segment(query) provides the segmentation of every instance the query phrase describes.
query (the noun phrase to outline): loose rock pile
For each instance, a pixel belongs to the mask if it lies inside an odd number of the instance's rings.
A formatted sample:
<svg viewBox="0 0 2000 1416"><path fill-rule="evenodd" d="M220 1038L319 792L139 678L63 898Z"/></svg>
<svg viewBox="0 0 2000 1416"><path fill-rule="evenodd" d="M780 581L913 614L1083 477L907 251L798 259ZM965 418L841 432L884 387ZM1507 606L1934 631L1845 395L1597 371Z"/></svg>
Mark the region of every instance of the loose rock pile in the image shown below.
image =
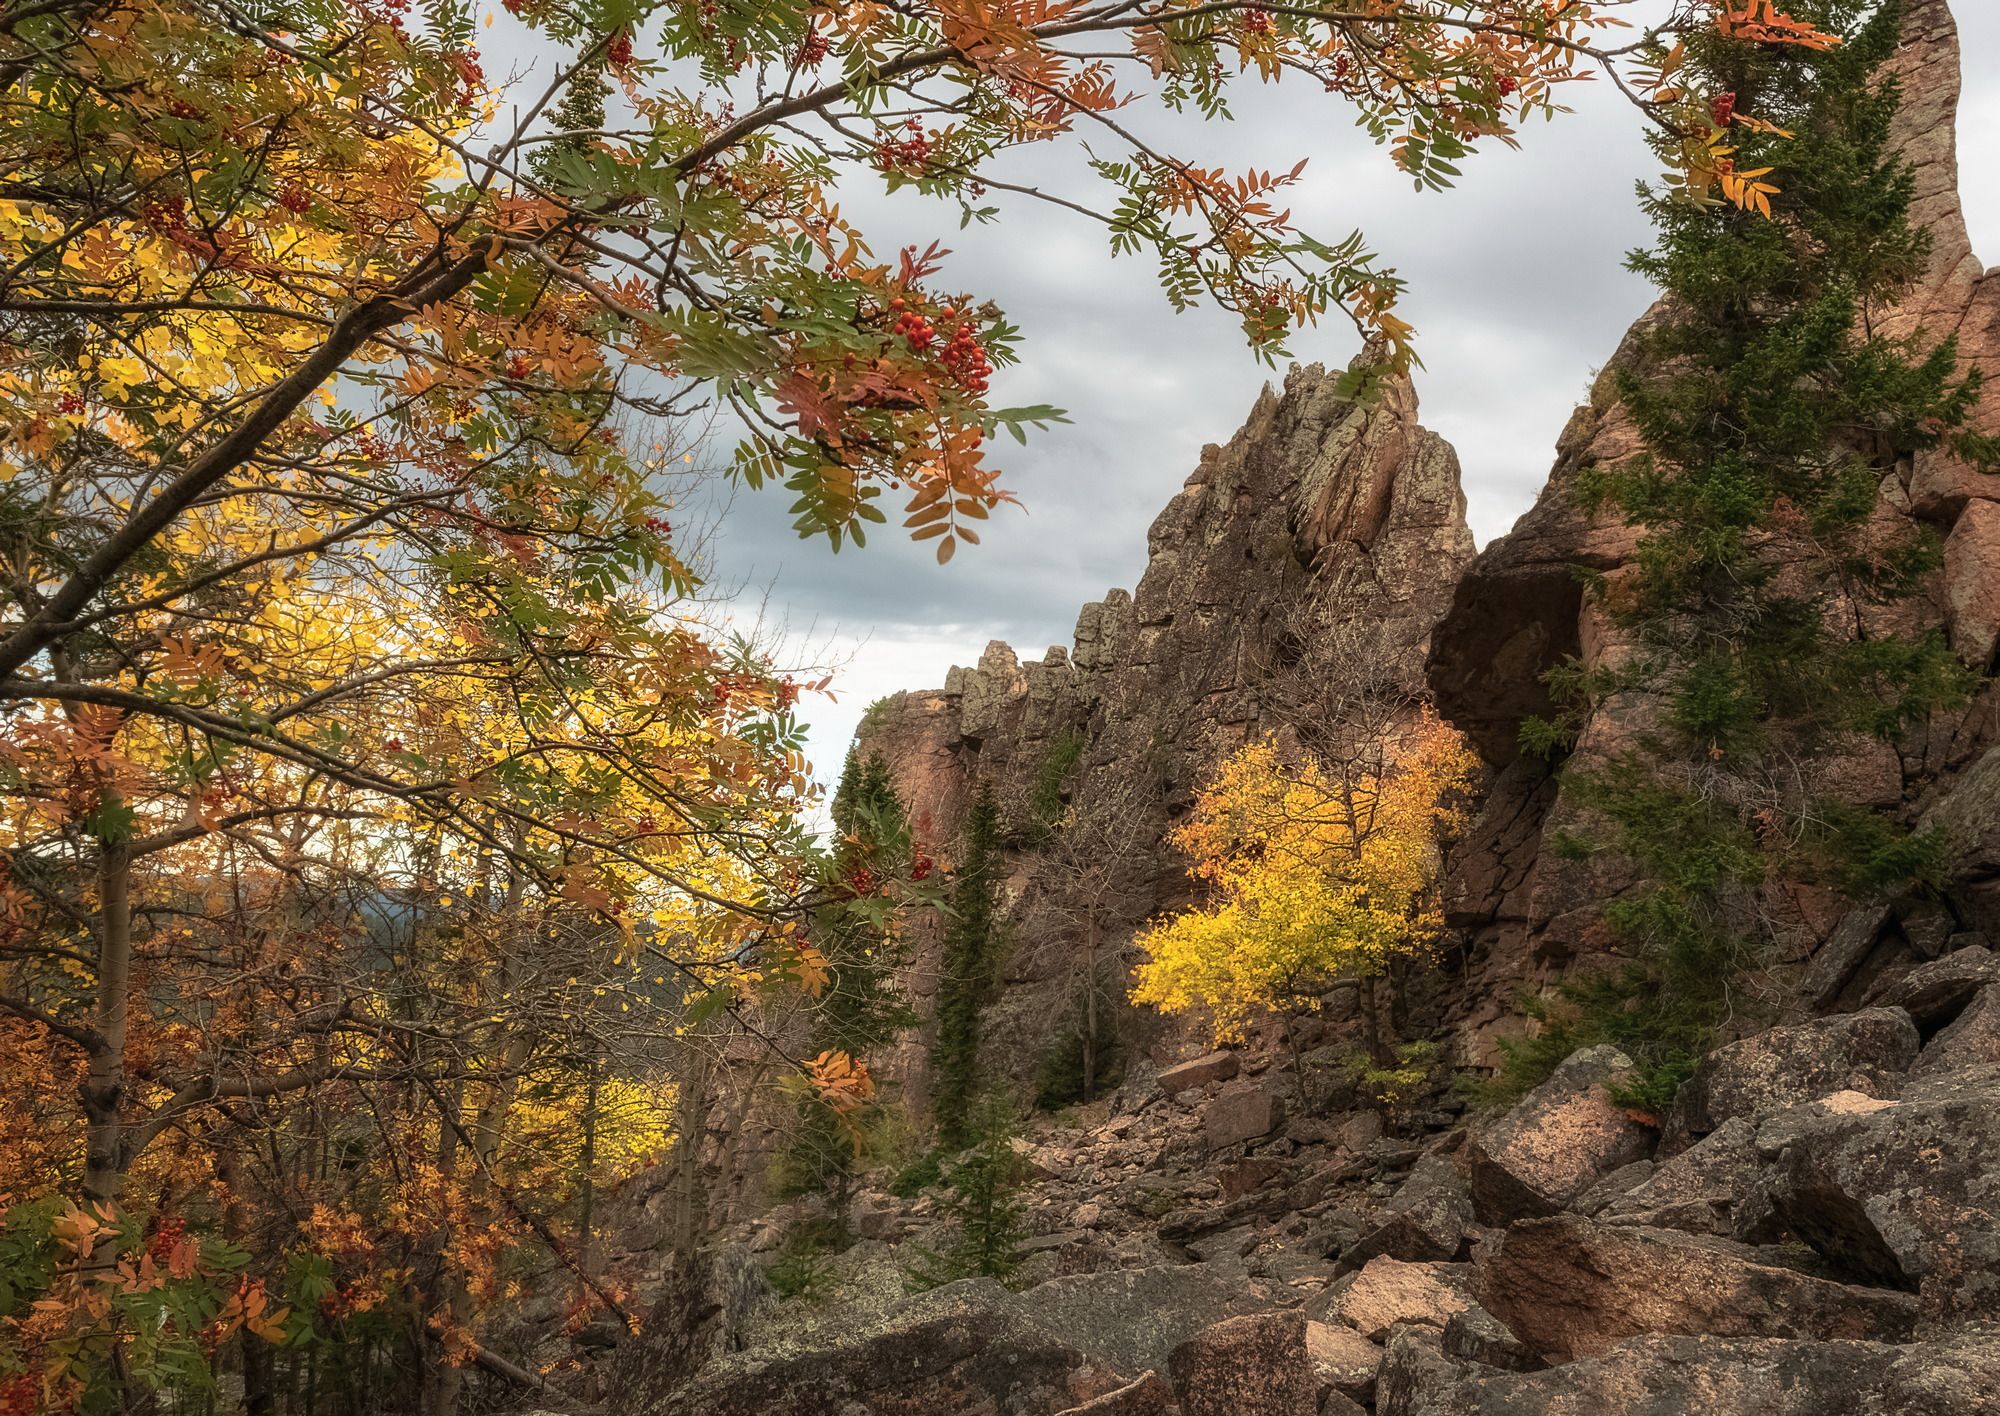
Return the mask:
<svg viewBox="0 0 2000 1416"><path fill-rule="evenodd" d="M1473 1412L2000 1413L2000 1066L1960 1040L2000 1006L2000 960L1981 945L1923 965L1863 1011L1774 1028L1713 1052L1663 1129L1625 1112L1612 1097L1630 1063L1609 1047L1581 1053L1513 1107L1413 1139L1385 1136L1371 1113L1284 1117L1284 1073L1244 1054L1174 1066L1023 1142L1035 1228L1024 1289L976 1279L869 1307L834 1292L813 1316L790 1304L768 1311L749 1350L723 1358L659 1409L661 1416L888 1416L892 1413L1147 1416L1437 1416ZM888 1233L909 1242L927 1234L922 1206L873 1194ZM878 1265L898 1247L880 1241L856 1247Z"/></svg>

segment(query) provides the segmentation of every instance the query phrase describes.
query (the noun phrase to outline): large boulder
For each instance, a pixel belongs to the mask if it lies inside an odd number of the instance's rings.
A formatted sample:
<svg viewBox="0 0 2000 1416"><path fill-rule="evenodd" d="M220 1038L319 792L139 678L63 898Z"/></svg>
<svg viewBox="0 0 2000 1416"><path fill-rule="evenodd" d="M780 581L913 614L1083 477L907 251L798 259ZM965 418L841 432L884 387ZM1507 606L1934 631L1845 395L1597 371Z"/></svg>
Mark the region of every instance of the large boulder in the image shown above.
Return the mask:
<svg viewBox="0 0 2000 1416"><path fill-rule="evenodd" d="M1540 1354L1519 1338L1499 1319L1482 1307L1475 1306L1453 1315L1443 1327L1442 1350L1450 1356L1488 1366L1521 1371L1536 1370L1547 1364Z"/></svg>
<svg viewBox="0 0 2000 1416"><path fill-rule="evenodd" d="M1006 1290L990 1279L954 1283L924 1295L876 1320L804 1328L778 1349L729 1354L711 1363L658 1407L659 1416L823 1416L855 1404L875 1416L943 1416L947 1413L1052 1411L1065 1408L1094 1393L1086 1358L1073 1344L1028 1322Z"/></svg>
<svg viewBox="0 0 2000 1416"><path fill-rule="evenodd" d="M1925 1078L1965 1068L2000 1064L2000 983L1982 988L1958 1016L1926 1044L1911 1075Z"/></svg>
<svg viewBox="0 0 2000 1416"><path fill-rule="evenodd" d="M1815 951L1798 989L1798 1004L1809 1013L1835 1011L1844 997L1863 990L1876 971L1868 966L1879 957L1879 946L1894 916L1889 907L1877 904L1859 907L1847 912Z"/></svg>
<svg viewBox="0 0 2000 1416"><path fill-rule="evenodd" d="M2000 745L1994 745L1960 775L1949 791L1929 809L1919 821L1919 828L1940 835L1948 844L1952 865L1952 894L1973 925L1991 938L2000 939Z"/></svg>
<svg viewBox="0 0 2000 1416"><path fill-rule="evenodd" d="M1167 1068L1158 1075L1157 1084L1167 1096L1174 1096L1183 1091L1233 1079L1237 1075L1240 1063L1237 1054L1224 1050L1219 1050Z"/></svg>
<svg viewBox="0 0 2000 1416"><path fill-rule="evenodd" d="M1336 1391L1352 1400L1365 1403L1372 1400L1383 1352L1381 1347L1344 1324L1308 1321L1306 1328L1306 1350L1323 1402L1328 1391Z"/></svg>
<svg viewBox="0 0 2000 1416"><path fill-rule="evenodd" d="M1373 1259L1360 1271L1341 1279L1308 1303L1305 1314L1311 1319L1344 1323L1370 1340L1379 1341L1398 1324L1418 1324L1441 1329L1453 1314L1472 1306L1469 1266L1461 1264L1407 1263L1384 1256Z"/></svg>
<svg viewBox="0 0 2000 1416"><path fill-rule="evenodd" d="M1928 1036L1955 1019L1981 990L2000 981L2000 956L1983 946L1971 946L1919 966L1890 987L1879 1000L1883 1006L1901 1008L1909 1014L1920 1031Z"/></svg>
<svg viewBox="0 0 2000 1416"><path fill-rule="evenodd" d="M1453 1261L1465 1259L1476 1223L1467 1181L1450 1156L1433 1153L1422 1158L1371 1228L1341 1250L1335 1271L1345 1272L1362 1267L1379 1255L1412 1262Z"/></svg>
<svg viewBox="0 0 2000 1416"><path fill-rule="evenodd" d="M1899 1345L1864 1342L1650 1336L1634 1339L1603 1355L1525 1374L1497 1372L1454 1360L1417 1332L1393 1340L1382 1368L1376 1416L1728 1416L1996 1416L2000 1411L2000 1339L1989 1333L1965 1333L1939 1342Z"/></svg>
<svg viewBox="0 0 2000 1416"><path fill-rule="evenodd" d="M1197 1331L1228 1318L1259 1312L1272 1306L1228 1279L1194 1265L1165 1265L1141 1269L1109 1271L1054 1279L1014 1296L1013 1301L1045 1333L1068 1336L1093 1362L1130 1375L1147 1369L1164 1372L1170 1352Z"/></svg>
<svg viewBox="0 0 2000 1416"><path fill-rule="evenodd" d="M848 1307L768 1330L761 1345L719 1358L659 1407L659 1416L823 1416L856 1401L872 1416L948 1416L960 1412L1039 1414L1073 1407L1149 1370L1164 1371L1172 1351L1197 1332L1221 1320L1269 1307L1241 1287L1197 1266L1168 1266L1059 1277L1017 1294L986 1278L954 1283L876 1311Z"/></svg>
<svg viewBox="0 0 2000 1416"><path fill-rule="evenodd" d="M1670 1156L1736 1118L1751 1118L1849 1089L1876 1096L1893 1096L1902 1075L1914 1064L1921 1044L1910 1015L1897 1007L1878 1007L1859 1012L1770 1029L1710 1052L1681 1090L1663 1132L1661 1150Z"/></svg>
<svg viewBox="0 0 2000 1416"><path fill-rule="evenodd" d="M1525 1343L1553 1363L1602 1353L1630 1337L1651 1333L1901 1341L1910 1337L1918 1320L1917 1302L1908 1293L1842 1284L1768 1262L1757 1250L1714 1237L1607 1225L1573 1215L1517 1223L1477 1266L1473 1291L1481 1303Z"/></svg>
<svg viewBox="0 0 2000 1416"><path fill-rule="evenodd" d="M1942 1317L2000 1318L2000 1066L1952 1072L1911 1083L1898 1103L1867 1108L1801 1110L1798 1119L1788 1118L1769 1196L1778 1216L1791 1230L1847 1275L1862 1281L1922 1292L1927 1309Z"/></svg>
<svg viewBox="0 0 2000 1416"><path fill-rule="evenodd" d="M1489 1225L1556 1213L1614 1170L1646 1157L1654 1146L1654 1133L1614 1100L1612 1093L1634 1077L1633 1063L1613 1046L1598 1046L1578 1052L1564 1061L1549 1078L1501 1117L1474 1129L1467 1145L1471 1196L1478 1219Z"/></svg>
<svg viewBox="0 0 2000 1416"><path fill-rule="evenodd" d="M1209 1101L1203 1113L1204 1134L1211 1150L1219 1150L1272 1135L1284 1125L1285 1109L1282 1098L1265 1086L1253 1082L1226 1088Z"/></svg>
<svg viewBox="0 0 2000 1416"><path fill-rule="evenodd" d="M1418 1413L1446 1413L1457 1409L1447 1404L1476 1365L1447 1353L1437 1330L1415 1326L1399 1328L1390 1336L1378 1374L1375 1416L1414 1416Z"/></svg>
<svg viewBox="0 0 2000 1416"><path fill-rule="evenodd" d="M1740 1236L1738 1218L1740 1208L1760 1180L1762 1164L1756 1143L1757 1126L1740 1116L1730 1120L1683 1151L1659 1163L1642 1181L1614 1196L1595 1211L1595 1217L1607 1223L1679 1230L1690 1233Z"/></svg>
<svg viewBox="0 0 2000 1416"><path fill-rule="evenodd" d="M1624 1195L1649 1180L1657 1168L1653 1160L1645 1159L1622 1166L1608 1173L1571 1203L1570 1208L1575 1213L1594 1216Z"/></svg>
<svg viewBox="0 0 2000 1416"><path fill-rule="evenodd" d="M1296 1312L1241 1316L1208 1327L1181 1344L1169 1358L1168 1372L1184 1416L1317 1416L1318 1386L1307 1351L1306 1320Z"/></svg>

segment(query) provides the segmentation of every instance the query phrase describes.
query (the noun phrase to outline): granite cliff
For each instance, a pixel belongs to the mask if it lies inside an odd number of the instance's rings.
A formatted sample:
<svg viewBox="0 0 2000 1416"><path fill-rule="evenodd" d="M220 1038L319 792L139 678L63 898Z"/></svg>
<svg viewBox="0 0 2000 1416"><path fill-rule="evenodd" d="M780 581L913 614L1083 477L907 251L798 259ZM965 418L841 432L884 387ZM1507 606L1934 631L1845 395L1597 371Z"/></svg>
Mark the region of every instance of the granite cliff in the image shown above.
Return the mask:
<svg viewBox="0 0 2000 1416"><path fill-rule="evenodd" d="M1337 374L1315 367L1293 368L1281 390L1267 389L1229 444L1204 448L1195 471L1150 528L1148 566L1134 593L1116 590L1080 611L1072 645L1023 663L1007 644L989 644L975 667L954 669L941 690L899 693L874 706L858 734L857 749L887 759L918 829L945 843L955 838L973 782L993 784L1015 844L1009 894L1017 928L1006 991L987 1030L995 1066L1028 1066L1046 1043L1035 1034L1070 1004L1077 854L1120 857L1112 878L1091 881L1103 908L1095 926L1122 943L1143 919L1187 897L1185 863L1161 839L1217 756L1254 734L1297 730L1330 679L1411 709L1421 700L1424 657L1431 632L1473 550L1454 451L1419 423L1413 387L1399 379L1366 405L1339 396ZM1052 808L1064 812L1067 850L1037 849ZM922 1094L922 1041L905 1048L898 1071ZM922 957L910 975L920 983L935 972ZM1146 1029L1151 1021L1131 1014L1124 1026Z"/></svg>

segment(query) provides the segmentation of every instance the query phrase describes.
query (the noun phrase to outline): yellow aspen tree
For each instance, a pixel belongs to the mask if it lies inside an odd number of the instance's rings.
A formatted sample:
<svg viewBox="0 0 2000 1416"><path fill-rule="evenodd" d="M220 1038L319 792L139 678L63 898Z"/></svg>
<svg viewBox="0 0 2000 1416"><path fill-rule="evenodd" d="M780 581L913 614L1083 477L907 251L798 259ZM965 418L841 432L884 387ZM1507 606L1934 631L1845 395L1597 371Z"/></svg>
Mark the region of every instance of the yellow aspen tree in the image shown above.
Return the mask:
<svg viewBox="0 0 2000 1416"><path fill-rule="evenodd" d="M1171 841L1192 859L1191 873L1214 891L1212 901L1155 923L1136 941L1147 957L1138 970L1132 999L1170 1013L1206 1010L1218 1042L1238 1040L1259 1016L1278 1016L1292 1041L1295 1018L1318 1009L1324 994L1342 981L1361 985L1371 1050L1380 1058L1385 1054L1372 985L1399 958L1417 957L1432 947L1443 926L1436 895L1439 839L1456 823L1459 791L1469 784L1475 760L1459 735L1427 710L1386 750L1381 772L1346 773L1307 754L1290 761L1270 739L1251 742L1226 758Z"/></svg>

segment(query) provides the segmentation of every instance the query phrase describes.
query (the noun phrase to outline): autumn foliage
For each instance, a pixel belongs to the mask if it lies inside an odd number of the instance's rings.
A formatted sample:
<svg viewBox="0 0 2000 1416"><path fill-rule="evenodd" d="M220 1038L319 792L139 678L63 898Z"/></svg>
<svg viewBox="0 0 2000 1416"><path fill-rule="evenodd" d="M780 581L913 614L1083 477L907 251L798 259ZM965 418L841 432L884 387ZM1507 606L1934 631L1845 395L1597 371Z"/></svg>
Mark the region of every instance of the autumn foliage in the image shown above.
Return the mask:
<svg viewBox="0 0 2000 1416"><path fill-rule="evenodd" d="M1193 812L1171 839L1192 859L1191 872L1213 892L1213 902L1156 923L1137 940L1146 957L1137 970L1133 999L1171 1013L1204 1010L1218 1042L1238 1040L1257 1018L1317 1011L1326 992L1338 983L1374 979L1399 960L1421 956L1438 938L1442 923L1435 894L1440 836L1456 821L1458 797L1469 784L1476 759L1454 731L1427 712L1384 751L1384 769L1349 773L1305 755L1292 762L1270 741L1254 741L1232 754L1198 795Z"/></svg>
<svg viewBox="0 0 2000 1416"><path fill-rule="evenodd" d="M1302 168L1261 158L1230 171L1186 162L1120 116L1140 106L1219 119L1231 84L1295 77L1349 106L1414 181L1440 186L1472 148L1554 108L1561 84L1628 63L1601 41L1622 0L1383 0L1327 9L932 0L913 6L505 0L555 65L545 90L505 91L483 67L479 15L458 0L222 5L206 0L61 0L0 10L0 843L0 1058L7 1066L0 1367L13 1408L108 1411L153 1390L201 1392L232 1363L254 1408L282 1387L305 1400L457 1411L466 1366L529 1388L542 1382L480 1340L531 1254L571 1286L576 1312L630 1333L642 1320L592 1244L601 1192L670 1155L694 1213L697 1138L732 1043L751 1039L848 1115L870 1094L866 1063L838 1046L789 1053L765 1025L825 991L829 964L811 938L824 872L807 827L816 797L796 712L813 681L717 625L681 500L717 477L785 488L799 533L845 545L893 515L947 560L1008 497L990 448L1061 415L998 402L1021 338L986 292L962 289L938 240L878 252L841 205L841 183L885 184L963 222L1000 219L993 193L1102 223L1112 252L1148 256L1171 303L1224 306L1265 358L1320 318L1347 318L1399 367L1414 358L1395 277L1356 234L1330 243L1295 229L1284 203ZM1361 967L1417 928L1415 866L1317 805L1285 839L1353 865L1297 888L1352 923L1341 967ZM1058 142L1089 154L1090 186L1067 194L1016 183L1007 155ZM1814 35L1770 7L1689 0L1668 29L1734 25L1800 44ZM1718 95L1685 95L1707 118L1686 167L1714 169ZM697 414L736 444L715 466L686 451ZM1395 776L1380 782L1370 820L1413 821ZM1253 888L1218 837L1213 880L1225 893ZM1653 122L1681 123L1661 72L1642 107Z"/></svg>

